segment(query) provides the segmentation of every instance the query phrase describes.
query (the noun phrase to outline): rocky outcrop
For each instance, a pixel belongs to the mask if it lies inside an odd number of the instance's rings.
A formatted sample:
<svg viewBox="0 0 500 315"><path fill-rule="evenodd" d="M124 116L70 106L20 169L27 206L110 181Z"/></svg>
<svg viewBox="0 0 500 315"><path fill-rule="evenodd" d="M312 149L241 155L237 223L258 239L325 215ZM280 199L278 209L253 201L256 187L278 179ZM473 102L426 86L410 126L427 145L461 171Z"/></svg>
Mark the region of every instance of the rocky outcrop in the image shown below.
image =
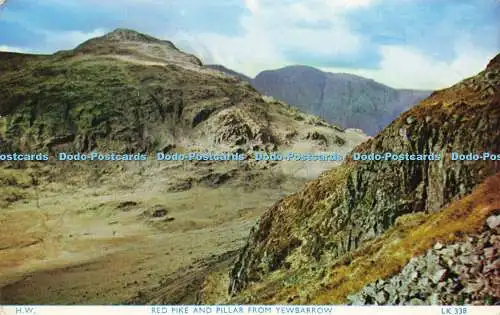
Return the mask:
<svg viewBox="0 0 500 315"><path fill-rule="evenodd" d="M500 152L500 106L498 88L500 84L500 69L496 63L491 63L485 71L450 88L435 93L415 107L402 115L376 137L357 147L355 151L361 153L384 152L407 153L425 155L435 154L443 157L438 161L405 160L401 161L348 161L339 169L332 170L310 184L300 192L279 202L266 212L252 232L231 273L230 293L235 294L252 282L260 280L271 272L280 268L293 269L313 261L324 259L334 259L354 250L367 241L379 236L391 226L399 216L410 213L438 211L442 206L468 194L488 176L500 171L500 161L451 161L450 152L470 153L475 152Z"/></svg>
<svg viewBox="0 0 500 315"><path fill-rule="evenodd" d="M470 304L474 305L497 304L500 300L500 208L497 214L489 217L482 233L468 237L465 242L448 245L438 243L424 255L412 258L399 274L385 280L380 280L365 287L359 292L348 297L350 304L358 305L375 304L382 305L386 304L393 305L427 305L431 304L452 305Z"/></svg>
<svg viewBox="0 0 500 315"><path fill-rule="evenodd" d="M209 130L208 133L213 135L212 143L233 143L238 146L246 145L249 149L257 145L265 147L265 146L270 145L270 146L279 144L279 141L272 131L269 125L269 120L265 114L254 113L251 115L240 108L234 108L221 112L215 116L210 126L208 126Z"/></svg>

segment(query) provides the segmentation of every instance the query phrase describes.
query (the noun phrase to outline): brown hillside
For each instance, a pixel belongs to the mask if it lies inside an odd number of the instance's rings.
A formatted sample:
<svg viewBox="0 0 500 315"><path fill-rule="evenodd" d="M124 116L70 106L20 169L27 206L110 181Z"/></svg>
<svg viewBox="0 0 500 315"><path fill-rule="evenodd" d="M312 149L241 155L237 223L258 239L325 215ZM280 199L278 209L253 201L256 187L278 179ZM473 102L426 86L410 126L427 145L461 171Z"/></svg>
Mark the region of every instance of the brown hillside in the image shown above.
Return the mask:
<svg viewBox="0 0 500 315"><path fill-rule="evenodd" d="M335 260L355 250L367 242L379 236L392 227L397 218L405 214L434 212L446 205L467 195L487 177L500 171L500 161L451 161L450 152L485 152L500 153L500 106L499 99L500 69L497 62L492 61L486 70L447 89L437 92L401 116L374 138L358 146L354 151L364 153L389 152L428 155L433 154L442 156L441 161L347 161L341 169L332 170L310 184L302 191L279 202L269 209L252 232L231 274L230 292L236 294L250 284L273 276L273 272L294 271L314 262Z"/></svg>

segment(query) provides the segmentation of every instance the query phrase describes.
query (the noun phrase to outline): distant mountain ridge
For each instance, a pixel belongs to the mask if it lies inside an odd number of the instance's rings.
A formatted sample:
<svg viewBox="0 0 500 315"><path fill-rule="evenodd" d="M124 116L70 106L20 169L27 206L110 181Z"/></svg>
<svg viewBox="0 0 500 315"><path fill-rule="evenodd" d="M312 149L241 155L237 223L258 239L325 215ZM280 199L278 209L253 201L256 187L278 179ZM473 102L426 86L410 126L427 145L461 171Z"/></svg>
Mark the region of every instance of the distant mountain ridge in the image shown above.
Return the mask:
<svg viewBox="0 0 500 315"><path fill-rule="evenodd" d="M368 135L374 135L393 120L401 113L431 94L431 91L404 89L395 89L377 82L373 80L350 74L340 73L327 73L315 68L301 65L290 66L274 70L261 71L254 79L220 65L210 65L209 68L214 69L248 82L260 92L292 105L302 110L319 116L332 123L338 124L345 128L355 128L364 130Z"/></svg>

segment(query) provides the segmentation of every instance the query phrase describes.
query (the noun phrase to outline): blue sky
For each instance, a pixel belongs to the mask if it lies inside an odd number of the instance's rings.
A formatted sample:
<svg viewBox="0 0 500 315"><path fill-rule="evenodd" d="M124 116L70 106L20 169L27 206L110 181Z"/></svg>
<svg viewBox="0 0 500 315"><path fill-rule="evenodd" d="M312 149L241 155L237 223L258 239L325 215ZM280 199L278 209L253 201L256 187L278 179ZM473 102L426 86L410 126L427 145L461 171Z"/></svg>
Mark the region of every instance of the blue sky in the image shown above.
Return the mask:
<svg viewBox="0 0 500 315"><path fill-rule="evenodd" d="M217 63L252 76L263 70L295 64L303 64L334 72L344 72L358 74L398 88L436 89L445 87L482 70L489 59L500 52L500 26L497 21L500 16L500 1L494 0L224 0L9 0L0 15L0 50L41 53L51 53L63 49L71 49L86 39L104 34L118 27L132 28L175 43L179 47L200 57L206 63Z"/></svg>

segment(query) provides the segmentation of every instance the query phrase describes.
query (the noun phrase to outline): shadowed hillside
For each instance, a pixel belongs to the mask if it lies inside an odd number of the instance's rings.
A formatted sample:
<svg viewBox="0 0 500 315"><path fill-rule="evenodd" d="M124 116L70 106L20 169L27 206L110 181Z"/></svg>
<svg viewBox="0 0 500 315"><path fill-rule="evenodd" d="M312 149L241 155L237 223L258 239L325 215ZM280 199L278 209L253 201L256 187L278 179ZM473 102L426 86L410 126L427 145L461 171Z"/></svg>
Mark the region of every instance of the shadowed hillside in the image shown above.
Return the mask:
<svg viewBox="0 0 500 315"><path fill-rule="evenodd" d="M318 179L309 183L303 190L278 202L261 217L258 225L253 228L235 266L231 271L229 291L234 295L232 302L265 303L341 303L347 301L347 295L354 293L364 285L397 273L413 255L422 254L437 241L452 242L469 233L478 233L488 216L498 221L495 210L499 191L494 189L497 178L492 179L468 199L455 203L470 194L488 177L500 172L500 161L451 161L450 152L500 152L500 93L500 68L497 55L484 71L449 88L436 92L402 115L375 137L358 146L354 151L362 153L383 152L426 154L440 154L443 158L439 161L348 161L340 167L325 173ZM467 301L499 300L499 292L493 289L493 293L466 296ZM414 301L406 296L393 303L409 304L430 303L425 296ZM402 223L405 241L388 233L396 233L399 219ZM477 198L487 198L487 206L467 204ZM437 292L440 303L446 303L446 292ZM425 224L434 225L437 231L425 233ZM457 225L444 228L444 223L456 221ZM394 252L379 252L390 245ZM467 278L461 278L462 285L467 285ZM491 229L498 229L498 225L493 224ZM371 297L362 303L374 301ZM487 271L483 276L493 276ZM383 303L391 303L385 297ZM497 237L494 246L499 246Z"/></svg>
<svg viewBox="0 0 500 315"><path fill-rule="evenodd" d="M284 68L260 72L252 82L257 91L288 103L302 110L322 117L345 128L356 128L364 130L368 135L375 135L400 114L429 95L431 91L403 90L394 89L372 80L349 74L326 73L314 68L303 66L290 66Z"/></svg>
<svg viewBox="0 0 500 315"><path fill-rule="evenodd" d="M403 89L394 89L372 80L349 74L326 73L314 68L305 66L290 66L275 70L262 71L254 79L220 65L208 65L207 67L249 83L261 93L292 105L305 112L320 116L330 122L344 127L361 129L370 135L375 135L403 112L423 99L430 95L430 91Z"/></svg>

